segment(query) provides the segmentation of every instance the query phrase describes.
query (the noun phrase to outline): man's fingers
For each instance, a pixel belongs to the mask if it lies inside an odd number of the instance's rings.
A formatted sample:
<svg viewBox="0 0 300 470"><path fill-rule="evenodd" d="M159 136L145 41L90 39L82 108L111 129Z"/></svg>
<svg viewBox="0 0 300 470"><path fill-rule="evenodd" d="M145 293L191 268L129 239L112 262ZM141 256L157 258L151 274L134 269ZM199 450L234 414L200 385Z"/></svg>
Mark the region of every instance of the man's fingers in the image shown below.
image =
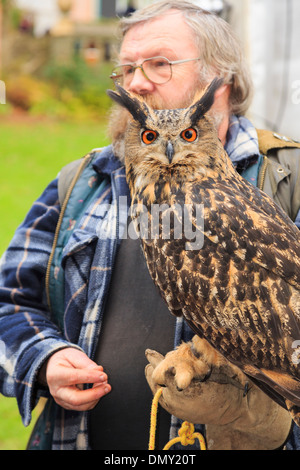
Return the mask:
<svg viewBox="0 0 300 470"><path fill-rule="evenodd" d="M51 394L57 403L64 408L82 411L92 409L102 396L110 392L111 388L107 382L108 378L103 371L103 367L98 365L81 351L74 348L65 348L55 353L49 358L46 368L46 380ZM93 384L92 388L85 389L84 384Z"/></svg>
<svg viewBox="0 0 300 470"><path fill-rule="evenodd" d="M66 409L70 409L78 411L86 411L92 409L98 402L101 398L111 391L111 386L108 384L104 384L100 385L97 385L90 389L82 390L76 387L65 387L59 390L55 398L56 402L62 406Z"/></svg>
<svg viewBox="0 0 300 470"><path fill-rule="evenodd" d="M51 367L48 367L46 376L48 384L54 384L57 386L70 386L79 384L90 383L90 384L97 383L104 383L107 379L107 375L103 371L103 366L98 366L88 367L84 369L80 368L76 368L67 364L51 364Z"/></svg>
<svg viewBox="0 0 300 470"><path fill-rule="evenodd" d="M63 365L67 365L72 366L77 369L95 368L99 367L103 370L101 366L98 365L93 361L82 351L75 348L66 348L59 351L54 360L59 363Z"/></svg>
<svg viewBox="0 0 300 470"><path fill-rule="evenodd" d="M62 378L62 383L67 386L70 386L79 384L83 384L88 383L86 384L102 383L106 382L108 378L106 374L102 370L92 369L67 369L64 374Z"/></svg>

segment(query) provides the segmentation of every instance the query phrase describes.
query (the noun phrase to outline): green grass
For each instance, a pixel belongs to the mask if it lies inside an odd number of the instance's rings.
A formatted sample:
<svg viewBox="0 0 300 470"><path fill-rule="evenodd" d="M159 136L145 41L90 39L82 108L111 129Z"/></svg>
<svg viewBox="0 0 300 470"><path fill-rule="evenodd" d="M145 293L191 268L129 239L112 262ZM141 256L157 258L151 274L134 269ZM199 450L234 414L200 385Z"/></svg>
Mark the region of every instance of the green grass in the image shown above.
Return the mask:
<svg viewBox="0 0 300 470"><path fill-rule="evenodd" d="M3 253L12 237L17 226L22 222L32 203L41 193L45 187L57 174L65 164L84 155L94 148L102 146L108 143L105 133L105 127L99 123L74 123L36 122L30 124L22 121L14 124L6 122L2 118L0 122L0 159L1 163L0 178L0 215L1 219L0 230L0 252ZM22 450L26 448L27 441L32 429L32 425L25 429L22 424L15 399L0 396L0 450Z"/></svg>
<svg viewBox="0 0 300 470"><path fill-rule="evenodd" d="M26 124L22 123L17 125L2 122L0 124L0 189L0 221L0 253L5 250L16 228L22 221L32 203L41 193L45 187L57 174L62 166L75 159L83 156L93 148L102 146L108 143L105 133L105 126L98 123L42 123Z"/></svg>
<svg viewBox="0 0 300 470"><path fill-rule="evenodd" d="M34 410L31 424L25 428L22 423L15 398L7 398L0 395L0 450L25 450L29 438L35 423L36 418L40 410L42 409L40 405Z"/></svg>

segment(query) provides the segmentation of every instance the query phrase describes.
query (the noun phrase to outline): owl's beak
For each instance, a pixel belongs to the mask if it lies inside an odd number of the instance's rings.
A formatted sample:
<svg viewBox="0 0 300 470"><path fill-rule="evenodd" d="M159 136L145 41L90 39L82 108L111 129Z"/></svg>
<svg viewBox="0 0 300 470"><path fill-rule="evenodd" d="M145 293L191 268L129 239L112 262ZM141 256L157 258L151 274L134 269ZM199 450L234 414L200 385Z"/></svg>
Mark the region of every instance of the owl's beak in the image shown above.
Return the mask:
<svg viewBox="0 0 300 470"><path fill-rule="evenodd" d="M174 155L174 149L173 145L169 140L168 143L166 147L166 155L169 161L169 163L171 163Z"/></svg>

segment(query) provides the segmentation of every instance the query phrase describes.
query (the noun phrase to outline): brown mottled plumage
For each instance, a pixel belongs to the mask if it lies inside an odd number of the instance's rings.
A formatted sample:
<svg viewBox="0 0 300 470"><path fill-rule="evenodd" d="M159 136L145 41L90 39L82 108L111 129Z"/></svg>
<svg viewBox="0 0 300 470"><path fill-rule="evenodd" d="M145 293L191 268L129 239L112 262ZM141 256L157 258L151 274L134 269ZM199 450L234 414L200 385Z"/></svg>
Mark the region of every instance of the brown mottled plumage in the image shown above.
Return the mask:
<svg viewBox="0 0 300 470"><path fill-rule="evenodd" d="M295 342L300 340L300 254L299 231L287 216L269 197L242 178L235 170L218 137L211 120L206 114L213 102L215 92L221 82L215 79L200 99L188 109L166 110L153 110L142 101L118 87L118 93L108 92L114 100L129 110L133 117L125 137L125 161L127 178L132 197L137 225L141 232L144 219L140 212L146 206L151 226L154 222L151 210L153 204L165 204L165 215L173 205L170 236L165 240L161 230L158 237L140 237L150 273L172 313L185 318L196 334L205 339L224 356L239 368L282 405L286 404L298 425L300 413L300 363L295 358ZM176 222L182 222L184 204L194 208L189 216L195 230L201 231L196 214L196 207L203 204L204 226L204 243L200 249L189 249L190 243L182 229L181 238L175 235Z"/></svg>

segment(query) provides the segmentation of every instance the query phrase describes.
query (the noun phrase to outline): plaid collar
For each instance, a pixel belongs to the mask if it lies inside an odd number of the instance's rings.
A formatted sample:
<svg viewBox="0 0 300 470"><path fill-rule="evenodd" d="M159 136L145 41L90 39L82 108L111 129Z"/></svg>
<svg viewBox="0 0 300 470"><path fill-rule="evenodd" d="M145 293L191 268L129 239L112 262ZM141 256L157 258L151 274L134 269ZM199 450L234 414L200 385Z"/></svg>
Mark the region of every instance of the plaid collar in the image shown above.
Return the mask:
<svg viewBox="0 0 300 470"><path fill-rule="evenodd" d="M260 154L257 133L255 128L251 122L246 118L240 115L240 117L233 115L230 119L225 148L234 166L243 166L248 167L247 162L253 161L253 159L258 157Z"/></svg>

